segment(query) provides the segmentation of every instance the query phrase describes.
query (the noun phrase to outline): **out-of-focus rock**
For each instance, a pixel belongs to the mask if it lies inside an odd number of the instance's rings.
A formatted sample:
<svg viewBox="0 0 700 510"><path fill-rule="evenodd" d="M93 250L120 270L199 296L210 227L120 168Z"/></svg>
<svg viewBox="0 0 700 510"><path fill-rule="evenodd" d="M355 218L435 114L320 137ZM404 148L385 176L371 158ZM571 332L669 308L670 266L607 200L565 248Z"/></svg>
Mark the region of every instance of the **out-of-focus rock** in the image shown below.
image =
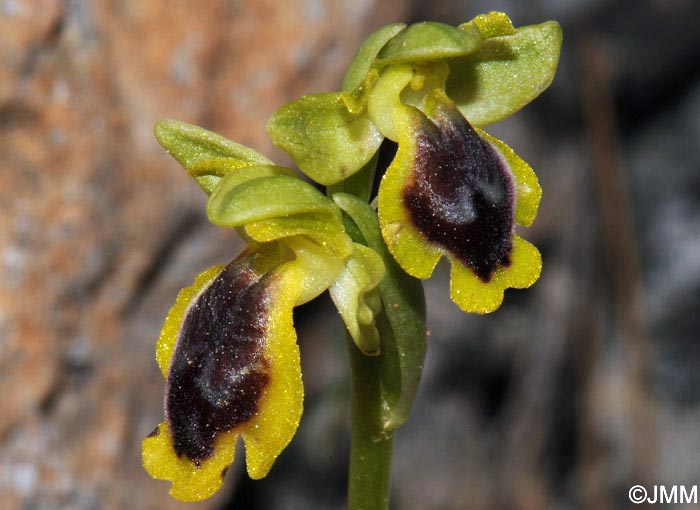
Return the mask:
<svg viewBox="0 0 700 510"><path fill-rule="evenodd" d="M204 125L269 154L272 149L265 132L265 120L277 107L303 91L333 90L360 41L374 28L403 16L403 2L394 3L394 11L371 0L353 2L296 0L289 3L213 0L209 2L48 0L4 0L0 2L0 389L0 493L7 508L69 508L74 509L173 508L166 483L151 480L140 467L140 440L160 421L163 381L154 362L154 344L162 321L178 290L209 264L225 262L241 248L234 235L209 226L204 215L205 196L153 140L152 127L158 119L170 117Z"/></svg>

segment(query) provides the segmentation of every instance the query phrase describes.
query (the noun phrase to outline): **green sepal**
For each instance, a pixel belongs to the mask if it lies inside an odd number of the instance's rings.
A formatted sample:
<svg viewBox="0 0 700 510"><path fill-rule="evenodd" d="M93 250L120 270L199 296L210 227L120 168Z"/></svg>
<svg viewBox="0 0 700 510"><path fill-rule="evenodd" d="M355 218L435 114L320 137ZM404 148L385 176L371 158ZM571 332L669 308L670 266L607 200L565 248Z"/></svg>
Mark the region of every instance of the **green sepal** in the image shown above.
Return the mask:
<svg viewBox="0 0 700 510"><path fill-rule="evenodd" d="M562 33L559 24L553 20L540 24L518 28L514 34L488 38L484 40L480 47L472 54L450 61L450 72L446 86L447 94L473 126L481 127L500 121L517 111L534 99L551 84L558 64L562 39Z"/></svg>
<svg viewBox="0 0 700 510"><path fill-rule="evenodd" d="M367 163L378 149L383 138L364 111L357 113L351 113L344 102L343 93L342 92L306 95L278 109L269 120L267 130L274 144L286 151L305 174L315 181L325 185L330 185L340 181L355 173Z"/></svg>
<svg viewBox="0 0 700 510"><path fill-rule="evenodd" d="M378 63L384 65L400 63L420 63L464 56L474 52L482 42L481 32L475 27L460 29L439 22L422 22L411 25L393 38L381 49L377 59Z"/></svg>
<svg viewBox="0 0 700 510"><path fill-rule="evenodd" d="M228 179L231 182L241 183L255 178L276 175L286 175L292 177L296 176L293 170L283 167L271 164L264 164L244 162L235 158L229 157L222 157L204 160L197 162L187 169L189 174L196 179L198 183L207 194L211 195L219 184L225 175L236 174Z"/></svg>
<svg viewBox="0 0 700 510"><path fill-rule="evenodd" d="M372 33L364 42L355 55L349 66L344 78L342 85L342 91L348 91L353 90L362 85L380 50L394 37L407 26L403 23L394 23L385 26Z"/></svg>
<svg viewBox="0 0 700 510"><path fill-rule="evenodd" d="M270 160L256 151L227 139L220 135L194 125L179 121L171 120L162 120L156 124L154 130L155 136L160 145L189 172L197 165L203 161L223 158L230 158L242 164L271 164ZM194 177L208 195L216 184L216 179L207 174Z"/></svg>
<svg viewBox="0 0 700 510"><path fill-rule="evenodd" d="M382 377L382 398L384 402L382 413L383 431L389 433L396 429L408 419L418 389L426 351L426 316L425 301L421 282L405 273L395 261L387 249L383 239L375 211L367 204L349 194L340 193L333 195L333 199L358 228L366 245L374 250L383 260L387 272L379 285L384 311L377 316L376 323L381 339L381 353L379 357Z"/></svg>
<svg viewBox="0 0 700 510"><path fill-rule="evenodd" d="M380 336L375 324L375 318L382 308L381 299L378 285L384 276L385 270L382 258L371 249L359 243L353 243L353 252L344 260L344 269L334 282L329 289L330 295L343 320L350 335L357 346L365 355L376 356L380 354Z"/></svg>
<svg viewBox="0 0 700 510"><path fill-rule="evenodd" d="M262 177L240 183L236 179L236 174L229 174L224 178L211 196L207 205L207 214L210 221L217 225L227 227L237 227L271 218L310 213L332 214L337 210L333 202L310 184L298 178L281 175Z"/></svg>
<svg viewBox="0 0 700 510"><path fill-rule="evenodd" d="M335 211L331 214L301 214L271 218L246 224L244 230L248 238L260 242L265 242L297 236L306 236L336 258L345 258L353 252L353 244L349 236L345 233L339 211Z"/></svg>

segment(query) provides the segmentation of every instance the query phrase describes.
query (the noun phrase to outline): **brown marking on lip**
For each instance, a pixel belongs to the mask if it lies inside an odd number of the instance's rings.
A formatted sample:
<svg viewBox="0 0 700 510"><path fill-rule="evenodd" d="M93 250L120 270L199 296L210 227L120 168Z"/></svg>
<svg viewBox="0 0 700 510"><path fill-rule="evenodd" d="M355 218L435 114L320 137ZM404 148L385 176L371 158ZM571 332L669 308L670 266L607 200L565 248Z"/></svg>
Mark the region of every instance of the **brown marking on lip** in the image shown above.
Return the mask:
<svg viewBox="0 0 700 510"><path fill-rule="evenodd" d="M434 124L426 124L417 133L415 159L410 181L403 193L403 200L413 224L430 242L446 250L461 262L472 269L480 280L488 283L498 266L509 266L514 224L515 194L513 179L505 163L493 147L481 138L454 106L443 103L439 106Z"/></svg>
<svg viewBox="0 0 700 510"><path fill-rule="evenodd" d="M154 430L149 433L146 437L149 438L155 437L159 435L160 431L160 427L156 427Z"/></svg>
<svg viewBox="0 0 700 510"><path fill-rule="evenodd" d="M257 411L260 397L269 380L268 363L264 356L264 346L269 308L269 290L270 276L257 274L251 267L251 255L245 254L229 264L187 310L179 336L168 377L165 400L166 416L172 433L175 452L178 456L185 455L198 466L213 453L213 446L217 435L230 430L252 418Z"/></svg>

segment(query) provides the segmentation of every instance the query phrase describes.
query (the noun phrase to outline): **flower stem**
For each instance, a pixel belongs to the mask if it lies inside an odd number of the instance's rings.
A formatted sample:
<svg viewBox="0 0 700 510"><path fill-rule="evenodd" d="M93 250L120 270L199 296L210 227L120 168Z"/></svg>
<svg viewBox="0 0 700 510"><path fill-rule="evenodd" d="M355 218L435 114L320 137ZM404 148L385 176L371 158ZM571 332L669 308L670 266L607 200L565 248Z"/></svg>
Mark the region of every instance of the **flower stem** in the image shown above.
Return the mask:
<svg viewBox="0 0 700 510"><path fill-rule="evenodd" d="M361 353L348 335L348 345L351 373L352 396L351 403L352 420L351 447L348 493L348 510L387 510L389 505L391 464L393 448L393 434L386 434L383 430L382 421L381 368L378 357L367 356Z"/></svg>
<svg viewBox="0 0 700 510"><path fill-rule="evenodd" d="M330 198L333 194L340 193L347 193L355 196L365 202L369 202L371 197L375 173L379 155L379 150L358 172L348 178L336 184L332 185L327 188L327 194Z"/></svg>
<svg viewBox="0 0 700 510"><path fill-rule="evenodd" d="M381 352L379 356L367 356L360 351L346 331L351 377L351 405L352 423L348 499L348 510L387 510L389 505L390 481L394 431L407 419L415 397L425 354L425 303L420 282L404 273L394 261L384 244L376 213L367 203L370 199L378 157L376 154L359 172L342 182L329 187L327 192L343 210L346 230L354 242L369 246L384 259L387 274L379 286L384 309L375 319L381 338Z"/></svg>

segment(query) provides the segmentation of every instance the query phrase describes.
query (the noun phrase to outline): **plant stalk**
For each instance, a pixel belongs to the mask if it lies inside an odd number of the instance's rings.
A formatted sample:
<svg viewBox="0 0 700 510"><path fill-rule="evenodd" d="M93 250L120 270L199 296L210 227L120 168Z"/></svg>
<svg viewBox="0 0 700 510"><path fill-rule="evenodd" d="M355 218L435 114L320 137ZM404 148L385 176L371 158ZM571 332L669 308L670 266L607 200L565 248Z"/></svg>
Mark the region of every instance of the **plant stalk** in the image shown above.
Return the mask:
<svg viewBox="0 0 700 510"><path fill-rule="evenodd" d="M384 425L384 395L382 394L383 366L380 356L367 356L360 351L346 330L351 378L351 417L352 421L350 461L348 487L348 510L388 510L389 506L391 468L393 449L393 431L386 431ZM378 152L360 171L344 181L328 188L327 192L330 197L336 193L350 193L366 204L370 199L378 157ZM367 241L353 221L346 221L346 227L353 240L367 246Z"/></svg>
<svg viewBox="0 0 700 510"><path fill-rule="evenodd" d="M347 334L351 374L351 411L352 417L351 448L348 492L348 510L388 510L389 506L391 465L393 449L393 434L387 434L383 431L382 422L381 369L378 357L364 356Z"/></svg>

